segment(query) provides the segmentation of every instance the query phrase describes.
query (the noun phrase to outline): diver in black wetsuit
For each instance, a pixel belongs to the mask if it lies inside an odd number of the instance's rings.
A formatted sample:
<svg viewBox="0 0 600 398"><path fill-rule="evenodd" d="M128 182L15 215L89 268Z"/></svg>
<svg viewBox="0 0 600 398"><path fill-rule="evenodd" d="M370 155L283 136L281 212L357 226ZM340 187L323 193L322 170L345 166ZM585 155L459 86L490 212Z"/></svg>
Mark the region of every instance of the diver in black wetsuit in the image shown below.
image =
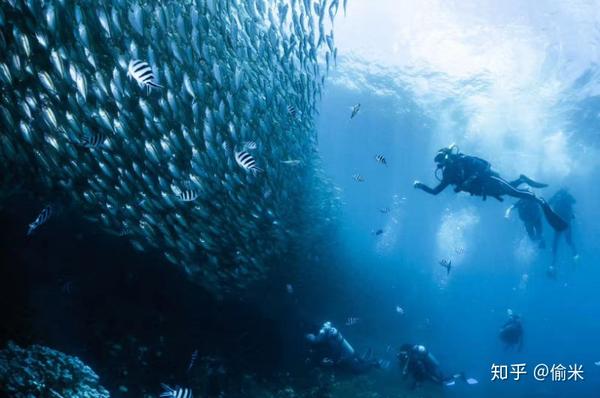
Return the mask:
<svg viewBox="0 0 600 398"><path fill-rule="evenodd" d="M340 370L355 374L363 374L375 369L383 368L382 361L373 359L370 350L363 356L357 355L354 349L335 327L332 326L331 322L325 322L317 334L309 334L305 336L311 346L310 351L311 355L309 362L324 366L330 366Z"/></svg>
<svg viewBox="0 0 600 398"><path fill-rule="evenodd" d="M575 198L570 194L566 188L563 188L558 191L550 198L549 202L555 210L558 215L565 220L568 224L567 228L561 231L556 231L553 242L552 251L553 256L552 263L548 270L548 274L551 276L555 276L555 266L557 257L556 256L558 248L558 244L561 236L564 234L566 242L570 246L574 260L579 258L577 251L572 239L572 221L575 217L573 207L576 202Z"/></svg>
<svg viewBox="0 0 600 398"><path fill-rule="evenodd" d="M517 315L510 313L509 318L501 328L499 333L499 337L502 342L505 343L506 348L509 348L517 346L519 351L521 351L523 344L523 327L521 317Z"/></svg>
<svg viewBox="0 0 600 398"><path fill-rule="evenodd" d="M491 164L485 160L474 156L470 156L460 153L455 145L440 149L434 159L437 164L436 175L441 169L442 177L438 185L432 188L419 181L414 181L414 187L434 195L438 194L450 185L454 185L454 192L464 191L476 196L480 196L485 200L489 195L503 202L502 196L506 195L520 199L528 199L535 200L541 207L550 225L556 230L564 230L568 225L559 215L555 213L547 202L542 198L527 190L519 189L520 185L525 184L537 188L545 187L545 184L538 183L523 175L516 180L509 182L502 178L491 168Z"/></svg>
<svg viewBox="0 0 600 398"><path fill-rule="evenodd" d="M545 248L545 242L543 234L542 212L537 201L529 199L519 199L516 203L507 209L505 216L508 219L514 209L517 209L519 217L525 226L528 235L531 240L538 243L540 248Z"/></svg>
<svg viewBox="0 0 600 398"><path fill-rule="evenodd" d="M462 380L470 384L478 384L477 380L465 377L464 373L458 373L451 376L446 376L442 373L438 360L422 345L403 344L400 348L399 352L397 356L402 370L403 377L412 376L413 381L412 388L418 387L424 382L429 381L439 385L453 385L456 380Z"/></svg>

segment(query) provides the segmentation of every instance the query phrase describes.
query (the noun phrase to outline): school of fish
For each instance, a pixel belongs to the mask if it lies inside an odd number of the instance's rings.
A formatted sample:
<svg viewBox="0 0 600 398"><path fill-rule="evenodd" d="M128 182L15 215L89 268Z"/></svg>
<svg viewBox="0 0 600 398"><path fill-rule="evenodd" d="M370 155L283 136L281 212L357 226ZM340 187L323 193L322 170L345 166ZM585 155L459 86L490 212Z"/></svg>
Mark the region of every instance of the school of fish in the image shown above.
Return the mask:
<svg viewBox="0 0 600 398"><path fill-rule="evenodd" d="M3 0L0 4L0 160L5 171L0 179L2 190L18 185L35 194L41 210L50 203L59 203L64 212L73 209L117 236L126 236L137 250L155 250L185 271L191 279L218 294L243 288L264 276L293 252L303 253L315 244L309 240L332 222L337 204L336 191L321 171L314 119L327 73L337 60L333 26L340 0ZM30 227L30 232L46 221L51 212L45 210Z"/></svg>

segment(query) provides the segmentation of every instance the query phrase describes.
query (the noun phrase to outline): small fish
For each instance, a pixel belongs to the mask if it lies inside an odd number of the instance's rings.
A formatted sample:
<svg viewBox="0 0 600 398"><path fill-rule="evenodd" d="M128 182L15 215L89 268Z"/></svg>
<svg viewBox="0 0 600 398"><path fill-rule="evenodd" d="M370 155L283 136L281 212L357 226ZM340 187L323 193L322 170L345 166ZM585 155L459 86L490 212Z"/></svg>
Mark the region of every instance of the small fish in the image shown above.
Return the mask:
<svg viewBox="0 0 600 398"><path fill-rule="evenodd" d="M235 153L235 159L238 165L244 169L248 171L257 172L262 172L262 170L256 166L256 162L254 158L246 151L240 151Z"/></svg>
<svg viewBox="0 0 600 398"><path fill-rule="evenodd" d="M146 86L148 89L148 93L152 87L161 88L163 87L156 83L154 73L152 69L148 63L144 61L138 60L131 60L128 66L128 76L133 78L137 82L140 87Z"/></svg>
<svg viewBox="0 0 600 398"><path fill-rule="evenodd" d="M360 321L360 318L356 317L348 317L346 321L346 326L352 326L356 324Z"/></svg>
<svg viewBox="0 0 600 398"><path fill-rule="evenodd" d="M379 235L383 234L384 230L383 232L383 229L376 229L378 230L374 230L373 233L375 236L379 236Z"/></svg>
<svg viewBox="0 0 600 398"><path fill-rule="evenodd" d="M175 195L180 201L187 202L195 201L200 195L200 193L198 189L192 187L191 184L186 184L186 186L182 191L177 185L172 184L171 189Z"/></svg>
<svg viewBox="0 0 600 398"><path fill-rule="evenodd" d="M191 358L188 366L187 371L188 372L192 369L194 365L198 354L198 349L194 350L191 356Z"/></svg>
<svg viewBox="0 0 600 398"><path fill-rule="evenodd" d="M286 290L288 294L292 294L294 293L294 289L292 285L290 284L286 284Z"/></svg>
<svg viewBox="0 0 600 398"><path fill-rule="evenodd" d="M460 247L456 247L458 248L455 248L455 252L457 255L461 255L465 253L465 252L464 248Z"/></svg>
<svg viewBox="0 0 600 398"><path fill-rule="evenodd" d="M321 362L324 365L329 366L334 364L335 363L332 359L325 357L327 358L323 358Z"/></svg>
<svg viewBox="0 0 600 398"><path fill-rule="evenodd" d="M381 359L377 361L381 369L389 369L391 362L388 360L383 360Z"/></svg>
<svg viewBox="0 0 600 398"><path fill-rule="evenodd" d="M288 160L283 160L279 161L283 164L284 164L292 166L297 166L301 164L302 163L300 160L290 159Z"/></svg>
<svg viewBox="0 0 600 398"><path fill-rule="evenodd" d="M396 312L401 315L403 315L405 312L403 308L399 306L396 306Z"/></svg>
<svg viewBox="0 0 600 398"><path fill-rule="evenodd" d="M595 364L593 365L600 366L600 361L597 361L593 363Z"/></svg>
<svg viewBox="0 0 600 398"><path fill-rule="evenodd" d="M380 208L379 210L382 214L386 214L390 212L390 208L388 207L383 207L385 208Z"/></svg>
<svg viewBox="0 0 600 398"><path fill-rule="evenodd" d="M353 178L356 182L364 182L365 180L365 179L362 175L358 174L355 174L352 176Z"/></svg>
<svg viewBox="0 0 600 398"><path fill-rule="evenodd" d="M296 118L297 114L297 110L293 105L289 105L287 108L288 113L292 118Z"/></svg>
<svg viewBox="0 0 600 398"><path fill-rule="evenodd" d="M105 141L107 137L103 134L99 132L94 132L83 136L80 141L81 145L87 148L96 148L102 145Z"/></svg>
<svg viewBox="0 0 600 398"><path fill-rule="evenodd" d="M358 114L359 110L360 112L361 104L359 103L355 105L351 108L352 110L352 111L350 119L352 119Z"/></svg>
<svg viewBox="0 0 600 398"><path fill-rule="evenodd" d="M65 281L61 286L61 290L63 294L67 294L67 295L71 293L72 289L73 282L71 281Z"/></svg>
<svg viewBox="0 0 600 398"><path fill-rule="evenodd" d="M29 228L27 234L27 236L29 236L39 227L43 224L46 223L53 213L53 208L50 204L43 209L34 221L30 225L29 223Z"/></svg>
<svg viewBox="0 0 600 398"><path fill-rule="evenodd" d="M384 155L379 154L375 156L375 160L379 163L384 165L387 166L387 162L385 157L384 156Z"/></svg>
<svg viewBox="0 0 600 398"><path fill-rule="evenodd" d="M439 261L439 265L443 267L447 270L447 274L449 274L451 270L452 264L450 260L442 259L443 260Z"/></svg>
<svg viewBox="0 0 600 398"><path fill-rule="evenodd" d="M177 387L174 389L163 383L161 383L161 387L166 391L160 394L160 397L165 398L193 398L192 389Z"/></svg>
<svg viewBox="0 0 600 398"><path fill-rule="evenodd" d="M245 151L246 150L255 150L257 147L257 143L254 141L247 141L249 142L245 142L243 147Z"/></svg>

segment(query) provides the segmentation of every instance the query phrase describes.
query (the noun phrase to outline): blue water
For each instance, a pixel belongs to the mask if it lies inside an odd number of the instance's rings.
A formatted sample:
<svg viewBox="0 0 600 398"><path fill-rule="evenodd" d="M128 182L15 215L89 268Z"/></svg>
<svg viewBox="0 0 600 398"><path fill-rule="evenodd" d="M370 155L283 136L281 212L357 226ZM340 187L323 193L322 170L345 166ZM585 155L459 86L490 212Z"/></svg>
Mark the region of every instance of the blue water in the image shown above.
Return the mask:
<svg viewBox="0 0 600 398"><path fill-rule="evenodd" d="M315 397L311 390L323 375L306 364L306 333L315 332L324 321L331 321L360 354L371 347L375 356L391 362L389 368L358 377L338 376L331 397L600 397L600 349L597 342L600 335L600 268L599 180L600 60L600 1L465 0L458 2L442 1L350 0L346 17L341 10L335 22L337 65L327 77L317 120L318 147L326 176L337 189L339 213L324 244L302 253L290 252L284 263L265 264L271 273L253 286L219 298L164 260L161 247L139 253L123 238L106 234L75 209L66 209L29 239L25 229L41 209L40 199L28 194L7 195L0 207L0 290L4 293L0 342L15 341L20 345L42 344L80 358L96 370L113 396L157 396L161 382L190 386L196 396L204 396L207 374L202 357L214 358L225 367L224 396L293 396L275 393L292 386L300 397ZM415 179L435 186L435 152L455 142L462 152L487 159L502 176L512 179L523 173L550 186L537 192L546 199L565 186L576 199L573 235L580 257L575 262L563 239L559 248L557 279L550 279L545 272L551 261L552 228L544 223L545 250L531 243L516 214L508 221L504 216L513 199L486 201L448 190L435 197L413 188ZM402 343L423 344L437 357L445 374L462 371L480 381L478 385L425 386L410 393L394 356ZM532 372L537 364L583 365L584 381L535 381ZM497 335L510 310L523 317L525 332L523 351L506 350ZM492 365L527 364L523 381L492 381ZM453 261L450 275L438 264L442 258ZM190 354L199 351L198 364L188 372ZM351 106L362 104L358 115L350 120ZM387 158L387 167L375 161L376 154ZM354 175L359 173L366 181L355 182Z"/></svg>
<svg viewBox="0 0 600 398"><path fill-rule="evenodd" d="M424 28L405 26L405 36L378 36L378 32L402 31L391 19L398 16L389 2L380 2L392 15L357 5L352 19L356 32L340 28L348 36L349 55L341 59L324 96L319 118L320 148L327 171L341 191L343 209L336 267L345 271L339 277L345 293L324 304L322 318L331 317L342 325L346 316L362 319L355 326L341 327L347 338L360 347L374 347L379 353L405 342L425 344L436 355L446 372L465 371L480 381L479 385L444 388L444 397L536 397L597 396L600 389L600 368L593 364L600 359L597 340L600 330L598 291L599 226L597 132L600 110L597 98L597 66L584 49L597 53L597 19L582 14L592 3L561 7L553 3L531 8L519 1L504 5L483 2L480 9L445 7L433 1L431 16L414 3L400 7L420 12ZM508 198L502 203L454 193L450 188L435 198L411 187L416 179L435 186L433 157L437 150L454 142L466 153L484 157L509 180L524 172L551 185L538 193L548 198L561 187L568 187L577 201L573 233L581 257L575 263L564 240L560 244L557 280L547 278L546 269L551 262L552 229L545 223L544 234L549 247L540 251L529 240L517 216L505 221L504 212L514 201ZM426 36L429 22L433 25L441 13L455 18L450 27L438 26L439 38L471 50L489 46L477 60L463 60L466 65L446 64L443 57L419 57L419 51L444 52L441 48L418 48L418 43L405 44L397 37ZM585 381L574 382L534 381L533 366L540 364L583 364ZM506 350L496 335L507 317L508 308L524 317L525 337L523 351ZM527 372L522 381L491 381L491 364L527 363ZM373 40L371 48L361 47L360 36L374 17L380 18L372 39L396 39L400 49L413 49L411 54L386 52L386 44ZM470 22L473 32L491 30L489 39L459 35L457 29L468 31ZM494 50L521 55L520 59L500 58L487 65L478 64L498 55ZM437 261L450 257L454 267L449 277ZM350 106L362 103L360 114L350 121ZM533 54L527 53L529 42L543 41L543 49L532 47ZM375 154L385 154L388 168L374 161ZM359 172L366 180L358 184L351 176ZM581 26L569 28L570 18L580 20ZM505 19L512 15L522 16L512 25ZM561 89L545 87L554 79ZM542 59L532 70L529 59ZM378 212L383 206L392 209L387 215ZM503 42L492 41L494 35L508 39ZM371 232L381 228L385 231L377 237ZM586 39L579 45L573 44L577 37ZM553 32L546 31L551 24L556 24ZM463 62L451 55L448 60ZM396 305L405 311L397 314Z"/></svg>

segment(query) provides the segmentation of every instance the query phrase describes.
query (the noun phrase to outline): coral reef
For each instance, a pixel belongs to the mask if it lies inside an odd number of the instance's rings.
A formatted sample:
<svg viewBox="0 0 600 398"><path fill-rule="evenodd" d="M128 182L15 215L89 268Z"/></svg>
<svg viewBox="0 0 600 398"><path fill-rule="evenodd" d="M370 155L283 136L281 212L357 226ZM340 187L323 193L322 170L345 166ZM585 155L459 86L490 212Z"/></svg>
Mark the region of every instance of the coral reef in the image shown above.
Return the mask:
<svg viewBox="0 0 600 398"><path fill-rule="evenodd" d="M99 378L92 370L76 357L69 356L58 351L39 345L33 345L27 348L22 348L13 343L9 342L6 348L0 351L0 395L15 398L69 398L73 397L82 398L106 398L110 396L107 390L99 384Z"/></svg>

